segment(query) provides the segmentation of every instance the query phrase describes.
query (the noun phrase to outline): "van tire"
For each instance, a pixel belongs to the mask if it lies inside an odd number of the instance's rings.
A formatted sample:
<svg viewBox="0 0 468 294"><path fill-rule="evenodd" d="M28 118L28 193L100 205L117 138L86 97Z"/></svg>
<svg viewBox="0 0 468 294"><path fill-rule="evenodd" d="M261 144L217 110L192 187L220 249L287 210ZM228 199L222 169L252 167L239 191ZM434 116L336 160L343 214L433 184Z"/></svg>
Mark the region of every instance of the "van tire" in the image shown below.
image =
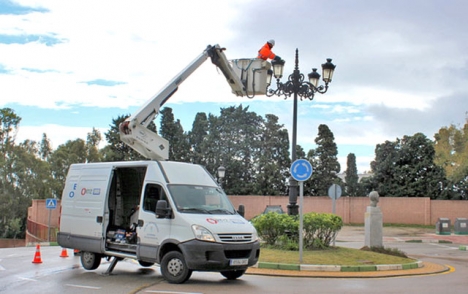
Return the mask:
<svg viewBox="0 0 468 294"><path fill-rule="evenodd" d="M246 270L232 270L230 271L223 271L219 272L227 279L230 280L235 280L240 277L244 274Z"/></svg>
<svg viewBox="0 0 468 294"><path fill-rule="evenodd" d="M89 252L83 251L85 252L81 252L81 263L84 269L85 268L87 270L94 270L98 268L101 262L101 255L95 253Z"/></svg>
<svg viewBox="0 0 468 294"><path fill-rule="evenodd" d="M154 265L154 263L142 261L140 260L138 260L139 264L143 267L150 267Z"/></svg>
<svg viewBox="0 0 468 294"><path fill-rule="evenodd" d="M170 283L175 284L179 284L183 283L189 279L192 273L192 270L188 269L186 262L182 253L177 251L170 251L163 256L160 267L161 268L161 272L165 279Z"/></svg>

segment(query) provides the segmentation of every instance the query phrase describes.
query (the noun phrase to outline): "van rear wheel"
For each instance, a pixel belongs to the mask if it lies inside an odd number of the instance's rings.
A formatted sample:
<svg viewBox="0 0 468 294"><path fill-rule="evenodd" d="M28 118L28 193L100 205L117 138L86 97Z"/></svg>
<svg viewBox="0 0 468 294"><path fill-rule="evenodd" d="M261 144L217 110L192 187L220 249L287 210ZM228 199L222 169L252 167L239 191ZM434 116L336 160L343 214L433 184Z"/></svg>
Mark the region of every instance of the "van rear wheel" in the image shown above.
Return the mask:
<svg viewBox="0 0 468 294"><path fill-rule="evenodd" d="M223 271L219 272L227 279L230 280L235 280L240 277L244 274L246 270L232 270L230 271Z"/></svg>
<svg viewBox="0 0 468 294"><path fill-rule="evenodd" d="M161 268L161 272L164 277L169 283L178 284L183 283L189 279L192 273L192 270L188 269L183 254L177 251L171 251L166 254L162 257L160 268Z"/></svg>
<svg viewBox="0 0 468 294"><path fill-rule="evenodd" d="M101 262L101 255L94 253L85 251L81 253L81 263L84 269L85 268L87 270L94 270L98 268Z"/></svg>

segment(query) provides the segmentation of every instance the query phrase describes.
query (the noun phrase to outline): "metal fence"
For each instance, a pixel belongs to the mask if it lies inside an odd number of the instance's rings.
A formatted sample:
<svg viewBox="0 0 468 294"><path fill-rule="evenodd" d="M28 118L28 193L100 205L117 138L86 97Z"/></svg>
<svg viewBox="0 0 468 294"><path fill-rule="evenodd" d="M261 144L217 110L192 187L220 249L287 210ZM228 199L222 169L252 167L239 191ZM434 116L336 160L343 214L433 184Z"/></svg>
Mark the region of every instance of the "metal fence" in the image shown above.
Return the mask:
<svg viewBox="0 0 468 294"><path fill-rule="evenodd" d="M57 240L57 234L58 228L56 227L50 226L50 227L44 224L38 223L28 219L27 224L27 230L28 240L31 242L56 242Z"/></svg>

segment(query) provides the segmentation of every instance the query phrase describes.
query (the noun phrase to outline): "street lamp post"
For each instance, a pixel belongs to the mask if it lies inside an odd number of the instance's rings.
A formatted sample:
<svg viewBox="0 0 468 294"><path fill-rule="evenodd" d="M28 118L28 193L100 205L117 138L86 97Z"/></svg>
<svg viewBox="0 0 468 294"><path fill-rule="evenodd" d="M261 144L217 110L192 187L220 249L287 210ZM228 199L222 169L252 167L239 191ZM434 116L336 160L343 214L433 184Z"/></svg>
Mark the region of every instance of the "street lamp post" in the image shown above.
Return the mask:
<svg viewBox="0 0 468 294"><path fill-rule="evenodd" d="M218 173L218 182L220 187L222 188L222 183L223 179L225 176L225 172L226 170L224 166L220 166L217 171Z"/></svg>
<svg viewBox="0 0 468 294"><path fill-rule="evenodd" d="M322 64L322 74L325 85L318 85L321 75L318 73L316 68L313 68L311 73L308 74L309 81L304 81L304 75L299 70L298 63L298 49L296 49L295 62L295 67L293 72L285 83L279 82L283 74L284 60L272 61L273 70L269 70L267 78L267 96L271 96L275 95L279 96L283 96L287 99L293 95L294 102L293 105L293 130L292 137L291 160L293 163L296 159L297 133L297 101L298 97L302 100L305 98L313 100L315 93L324 94L328 89L328 85L332 80L334 70L336 66L332 63L332 59L327 59L326 63ZM298 183L294 178L290 177L289 180L289 196L288 215L298 215L298 210L297 200L298 192ZM271 83L273 74L276 79L276 90L268 89Z"/></svg>

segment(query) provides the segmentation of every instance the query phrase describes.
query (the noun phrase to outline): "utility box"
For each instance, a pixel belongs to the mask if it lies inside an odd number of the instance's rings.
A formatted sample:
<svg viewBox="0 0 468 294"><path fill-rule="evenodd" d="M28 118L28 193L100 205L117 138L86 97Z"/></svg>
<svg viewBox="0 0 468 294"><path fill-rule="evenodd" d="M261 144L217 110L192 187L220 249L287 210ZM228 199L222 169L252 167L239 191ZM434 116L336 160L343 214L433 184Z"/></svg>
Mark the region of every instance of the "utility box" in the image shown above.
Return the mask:
<svg viewBox="0 0 468 294"><path fill-rule="evenodd" d="M448 218L439 218L436 224L436 234L443 235L450 235L451 233L451 220Z"/></svg>
<svg viewBox="0 0 468 294"><path fill-rule="evenodd" d="M271 64L268 61L256 58L251 59L235 59L230 61L234 72L235 72L242 82L246 89L248 96L261 95L265 95L267 86L267 76L268 72L271 68Z"/></svg>
<svg viewBox="0 0 468 294"><path fill-rule="evenodd" d="M466 218L456 218L456 220L454 226L454 233L458 235L468 235L468 219Z"/></svg>

